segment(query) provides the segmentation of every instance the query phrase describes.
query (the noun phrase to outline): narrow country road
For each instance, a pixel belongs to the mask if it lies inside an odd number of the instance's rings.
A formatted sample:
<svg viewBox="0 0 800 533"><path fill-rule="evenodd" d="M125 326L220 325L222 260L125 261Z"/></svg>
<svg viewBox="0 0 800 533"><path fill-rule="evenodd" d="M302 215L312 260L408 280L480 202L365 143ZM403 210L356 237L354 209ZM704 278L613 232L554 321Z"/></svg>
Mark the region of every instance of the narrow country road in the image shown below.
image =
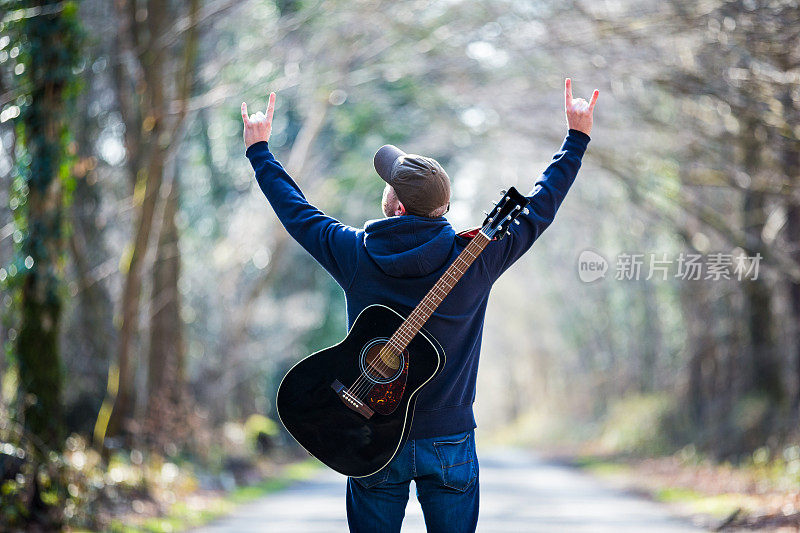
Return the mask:
<svg viewBox="0 0 800 533"><path fill-rule="evenodd" d="M478 531L487 533L502 532L619 532L678 533L701 531L690 524L673 517L659 504L610 488L594 478L571 468L542 461L532 454L518 450L497 450L480 455L481 507ZM344 501L345 478L325 468L311 480L297 483L283 491L242 506L232 515L197 530L202 533L263 532L347 532ZM402 531L412 533L425 532L421 509L415 497L413 484Z"/></svg>

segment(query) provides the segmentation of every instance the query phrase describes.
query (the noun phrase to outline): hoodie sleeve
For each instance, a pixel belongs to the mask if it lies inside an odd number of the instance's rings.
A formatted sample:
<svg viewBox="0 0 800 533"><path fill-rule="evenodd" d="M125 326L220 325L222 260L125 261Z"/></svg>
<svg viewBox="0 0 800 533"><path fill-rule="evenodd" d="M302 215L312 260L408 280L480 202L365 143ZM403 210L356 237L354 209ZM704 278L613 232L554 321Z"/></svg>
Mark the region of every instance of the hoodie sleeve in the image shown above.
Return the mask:
<svg viewBox="0 0 800 533"><path fill-rule="evenodd" d="M336 281L341 287L346 288L350 285L355 275L358 236L355 228L347 226L328 216L308 202L298 186L269 150L267 142L261 140L247 148L246 155L254 168L257 182L281 222L288 232Z"/></svg>
<svg viewBox="0 0 800 533"><path fill-rule="evenodd" d="M528 215L521 214L518 218L520 225L512 224L508 235L504 239L490 243L483 254L486 265L492 280L496 279L527 251L541 234L553 221L556 213L573 182L581 165L582 157L590 140L589 136L578 130L570 129L559 151L555 153L551 163L537 181L528 197L530 201Z"/></svg>

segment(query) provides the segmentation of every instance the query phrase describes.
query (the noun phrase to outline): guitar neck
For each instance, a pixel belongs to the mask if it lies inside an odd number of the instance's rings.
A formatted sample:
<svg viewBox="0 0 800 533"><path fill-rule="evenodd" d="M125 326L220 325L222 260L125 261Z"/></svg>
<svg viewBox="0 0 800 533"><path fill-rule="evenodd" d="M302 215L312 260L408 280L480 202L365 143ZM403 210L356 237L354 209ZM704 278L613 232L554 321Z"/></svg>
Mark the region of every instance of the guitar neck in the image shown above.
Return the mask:
<svg viewBox="0 0 800 533"><path fill-rule="evenodd" d="M460 279L472 263L491 240L481 231L473 238L427 294L392 336L388 343L398 352L404 351L407 346Z"/></svg>

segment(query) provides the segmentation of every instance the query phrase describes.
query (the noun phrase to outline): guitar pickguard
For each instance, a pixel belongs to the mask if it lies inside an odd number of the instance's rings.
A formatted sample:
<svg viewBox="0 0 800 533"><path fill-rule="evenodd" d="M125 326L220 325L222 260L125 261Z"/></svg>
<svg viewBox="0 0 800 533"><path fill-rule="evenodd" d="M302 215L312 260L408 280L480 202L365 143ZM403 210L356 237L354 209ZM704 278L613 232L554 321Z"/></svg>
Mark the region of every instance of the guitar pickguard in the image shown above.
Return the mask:
<svg viewBox="0 0 800 533"><path fill-rule="evenodd" d="M405 390L408 372L409 357L404 358L404 366L402 371L392 382L375 384L367 398L367 402L374 411L382 415L388 415L394 412L401 403L401 399Z"/></svg>

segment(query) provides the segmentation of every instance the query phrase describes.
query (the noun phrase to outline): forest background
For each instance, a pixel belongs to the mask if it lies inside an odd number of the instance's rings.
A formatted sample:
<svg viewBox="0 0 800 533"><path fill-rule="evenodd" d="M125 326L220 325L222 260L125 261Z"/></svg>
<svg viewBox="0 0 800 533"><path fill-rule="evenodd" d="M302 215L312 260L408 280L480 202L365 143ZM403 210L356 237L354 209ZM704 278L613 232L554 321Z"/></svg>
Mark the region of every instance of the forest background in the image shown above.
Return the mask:
<svg viewBox="0 0 800 533"><path fill-rule="evenodd" d="M178 0L1 1L0 7L0 413L1 521L18 528L29 522L105 528L118 514L177 498L177 483L228 488L264 478L258 457L286 461L298 450L276 421L274 394L282 374L300 357L338 341L346 332L342 291L285 233L258 189L243 150L239 104L263 110L270 90L279 94L271 147L314 204L351 226L379 217L382 184L372 168L372 154L385 142L439 159L453 179L453 206L447 217L459 231L478 224L502 187L529 190L564 136L563 79L571 76L576 97L601 89L590 146L583 167L552 228L494 288L487 315L476 409L480 431L524 445L573 450L589 443L595 451L644 457L678 455L712 463L772 465L792 483L800 482L800 9L793 0L548 1ZM590 261L606 267L605 275L588 282Z"/></svg>

